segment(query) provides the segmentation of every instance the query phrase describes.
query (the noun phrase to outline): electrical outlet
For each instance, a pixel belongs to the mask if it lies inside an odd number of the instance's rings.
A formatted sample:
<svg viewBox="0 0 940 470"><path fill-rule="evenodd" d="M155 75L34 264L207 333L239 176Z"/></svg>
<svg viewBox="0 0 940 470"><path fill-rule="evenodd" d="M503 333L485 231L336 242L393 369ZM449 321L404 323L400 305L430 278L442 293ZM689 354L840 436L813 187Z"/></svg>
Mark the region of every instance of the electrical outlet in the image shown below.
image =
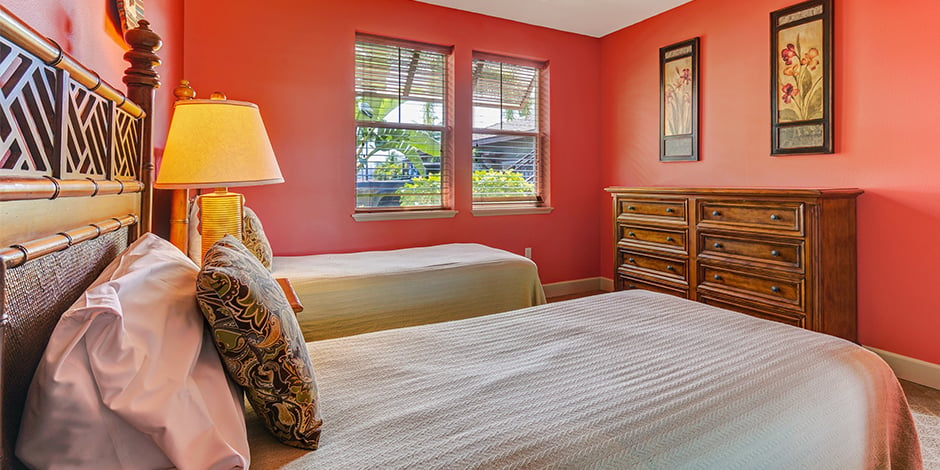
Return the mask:
<svg viewBox="0 0 940 470"><path fill-rule="evenodd" d="M526 247L524 250L524 256L529 259L533 258L532 257L532 248L530 247Z"/></svg>

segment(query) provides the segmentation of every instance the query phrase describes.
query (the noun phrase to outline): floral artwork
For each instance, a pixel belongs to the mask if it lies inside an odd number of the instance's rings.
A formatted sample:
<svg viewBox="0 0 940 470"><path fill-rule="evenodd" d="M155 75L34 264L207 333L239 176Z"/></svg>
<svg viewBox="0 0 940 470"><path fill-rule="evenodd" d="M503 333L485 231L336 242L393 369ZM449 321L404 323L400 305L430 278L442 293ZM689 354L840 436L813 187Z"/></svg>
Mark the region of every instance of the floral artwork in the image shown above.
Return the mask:
<svg viewBox="0 0 940 470"><path fill-rule="evenodd" d="M771 155L833 153L833 144L831 119L832 107L831 77L832 65L831 41L832 33L831 0L811 0L771 13L772 43L772 144Z"/></svg>
<svg viewBox="0 0 940 470"><path fill-rule="evenodd" d="M779 90L778 122L802 121L823 118L823 70L821 66L822 30L822 20L780 31L778 43L786 45L780 50L778 69L778 83L782 84Z"/></svg>
<svg viewBox="0 0 940 470"><path fill-rule="evenodd" d="M660 109L660 161L691 161L698 160L698 51L699 38L692 39L660 48L660 90L661 94Z"/></svg>
<svg viewBox="0 0 940 470"><path fill-rule="evenodd" d="M663 74L672 79L665 82L664 135L669 136L690 134L692 130L692 57L685 57L665 63Z"/></svg>

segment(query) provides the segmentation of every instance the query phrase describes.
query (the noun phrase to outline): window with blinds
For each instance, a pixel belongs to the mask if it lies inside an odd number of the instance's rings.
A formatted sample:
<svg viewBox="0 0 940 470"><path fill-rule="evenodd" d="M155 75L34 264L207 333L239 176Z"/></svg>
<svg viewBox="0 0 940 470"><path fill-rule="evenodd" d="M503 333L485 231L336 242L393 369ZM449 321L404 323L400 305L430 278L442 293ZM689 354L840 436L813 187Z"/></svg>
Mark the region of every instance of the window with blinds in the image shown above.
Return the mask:
<svg viewBox="0 0 940 470"><path fill-rule="evenodd" d="M356 181L356 211L419 209L441 209L450 205L447 160L445 155L448 120L447 101L450 48L362 34L357 34L355 55Z"/></svg>
<svg viewBox="0 0 940 470"><path fill-rule="evenodd" d="M543 129L547 129L546 99L542 95L546 64L474 52L472 67L473 98L472 175L473 204L501 203L541 203L544 199L544 167L546 160Z"/></svg>

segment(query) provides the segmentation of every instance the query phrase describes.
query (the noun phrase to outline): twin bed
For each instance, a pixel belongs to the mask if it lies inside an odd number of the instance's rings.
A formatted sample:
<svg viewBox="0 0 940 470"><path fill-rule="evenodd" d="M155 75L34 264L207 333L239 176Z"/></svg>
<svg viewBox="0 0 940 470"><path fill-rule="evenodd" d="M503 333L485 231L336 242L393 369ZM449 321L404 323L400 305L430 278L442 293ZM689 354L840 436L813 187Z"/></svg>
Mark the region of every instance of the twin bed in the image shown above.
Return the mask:
<svg viewBox="0 0 940 470"><path fill-rule="evenodd" d="M272 270L274 277L289 279L304 308L297 316L306 341L348 336L369 332L473 317L544 304L545 297L535 264L530 260L506 251L471 243L456 243L396 250L302 256L274 256Z"/></svg>
<svg viewBox="0 0 940 470"><path fill-rule="evenodd" d="M274 256L259 217L250 209L246 209L244 219L248 239L274 277L287 280L301 310L297 311L297 318L306 342L383 330L467 318L544 304L546 300L535 263L530 259L502 250L474 243L456 243L392 250L298 256ZM190 258L197 264L201 263L201 237L198 232L199 204L193 203L187 221L177 221L177 225L187 225L188 244L176 239L174 244L187 246Z"/></svg>
<svg viewBox="0 0 940 470"><path fill-rule="evenodd" d="M317 451L284 446L260 426L260 418L249 408L244 418L252 468L539 468L547 467L671 468L920 468L918 440L904 395L893 373L878 357L851 342L659 294L627 291L458 320L368 333L306 343L318 383L323 426ZM159 39L149 30L136 30L128 36L136 58L126 79L130 101L1 7L0 75L3 79L3 162L0 178L2 316L0 341L0 387L3 392L0 467L21 468L14 452L31 379L57 321L121 252L150 229L150 182L152 177L149 116L155 81L153 50ZM108 120L100 127L55 118L62 113ZM73 157L104 161L99 172L66 163ZM83 106L92 106L94 113L76 112ZM187 468L186 456L172 465ZM132 162L121 163L121 155L132 155ZM83 143L78 147L63 145L66 140Z"/></svg>

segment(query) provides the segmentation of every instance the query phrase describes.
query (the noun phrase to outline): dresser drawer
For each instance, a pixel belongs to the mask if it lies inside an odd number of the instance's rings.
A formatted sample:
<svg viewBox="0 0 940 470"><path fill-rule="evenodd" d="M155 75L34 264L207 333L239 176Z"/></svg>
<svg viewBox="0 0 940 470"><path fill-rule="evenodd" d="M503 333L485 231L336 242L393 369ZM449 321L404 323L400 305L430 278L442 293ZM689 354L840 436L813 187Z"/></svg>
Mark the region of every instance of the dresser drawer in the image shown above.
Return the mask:
<svg viewBox="0 0 940 470"><path fill-rule="evenodd" d="M619 239L618 244L622 246L637 246L655 249L661 249L677 251L683 253L687 253L688 249L687 240L687 230L675 230L620 224L618 224Z"/></svg>
<svg viewBox="0 0 940 470"><path fill-rule="evenodd" d="M706 304L761 318L791 325L802 328L806 327L805 320L805 316L797 312L777 311L766 309L761 309L743 305L716 297L705 295L700 295L699 301Z"/></svg>
<svg viewBox="0 0 940 470"><path fill-rule="evenodd" d="M684 285L664 284L658 284L641 279L635 278L629 276L619 275L618 280L619 285L617 287L618 290L624 290L641 289L673 295L684 298L688 298L688 291Z"/></svg>
<svg viewBox="0 0 940 470"><path fill-rule="evenodd" d="M703 227L746 228L801 234L803 233L803 215L804 207L803 203L763 201L731 201L700 200L696 203L698 207L698 224Z"/></svg>
<svg viewBox="0 0 940 470"><path fill-rule="evenodd" d="M798 272L803 272L804 263L803 259L804 243L803 239L759 239L742 236L706 233L699 233L699 258L704 259L761 264L769 266L783 268Z"/></svg>
<svg viewBox="0 0 940 470"><path fill-rule="evenodd" d="M761 303L804 311L804 283L802 278L793 279L766 277L754 274L708 266L700 266L698 290L705 293L709 292L722 294Z"/></svg>
<svg viewBox="0 0 940 470"><path fill-rule="evenodd" d="M628 275L631 273L639 273L666 279L678 281L686 281L687 261L682 259L676 259L656 256L625 250L618 250L618 272Z"/></svg>
<svg viewBox="0 0 940 470"><path fill-rule="evenodd" d="M685 223L687 220L687 201L684 199L673 199L617 198L617 209L618 219L655 220L676 223Z"/></svg>

